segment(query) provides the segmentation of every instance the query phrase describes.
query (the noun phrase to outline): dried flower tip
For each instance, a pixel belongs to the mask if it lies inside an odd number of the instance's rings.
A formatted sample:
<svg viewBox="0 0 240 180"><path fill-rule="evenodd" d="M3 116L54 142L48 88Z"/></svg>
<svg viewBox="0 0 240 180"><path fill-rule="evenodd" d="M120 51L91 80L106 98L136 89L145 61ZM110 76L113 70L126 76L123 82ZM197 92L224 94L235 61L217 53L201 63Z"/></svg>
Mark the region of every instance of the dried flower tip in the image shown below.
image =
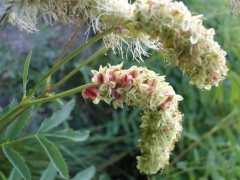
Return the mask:
<svg viewBox="0 0 240 180"><path fill-rule="evenodd" d="M89 86L87 86L83 92L82 95L84 99L93 99L93 100L97 98L100 94L99 90L97 88Z"/></svg>

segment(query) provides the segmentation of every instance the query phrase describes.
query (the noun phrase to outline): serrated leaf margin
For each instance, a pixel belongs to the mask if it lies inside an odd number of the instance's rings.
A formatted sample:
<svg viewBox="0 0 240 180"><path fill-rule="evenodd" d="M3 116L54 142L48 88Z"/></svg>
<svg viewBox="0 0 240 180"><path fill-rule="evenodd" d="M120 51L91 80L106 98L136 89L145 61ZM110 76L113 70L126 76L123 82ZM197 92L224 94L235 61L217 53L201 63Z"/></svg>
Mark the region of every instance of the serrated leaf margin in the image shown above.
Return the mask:
<svg viewBox="0 0 240 180"><path fill-rule="evenodd" d="M17 169L21 176L26 180L31 180L31 177L30 172L27 165L18 152L14 151L11 147L7 146L5 146L1 149L3 149L4 153L13 166ZM17 165L17 163L19 163L20 161L21 165ZM11 156L14 155L15 157ZM24 170L25 172L22 171ZM11 154L13 155L10 155Z"/></svg>
<svg viewBox="0 0 240 180"><path fill-rule="evenodd" d="M44 137L40 136L36 136L37 139L47 154L50 160L53 165L57 170L63 178L67 179L68 177L68 169L66 163L57 147L50 141ZM57 155L58 157L55 156ZM58 160L59 162L56 161ZM62 169L61 167L62 164Z"/></svg>

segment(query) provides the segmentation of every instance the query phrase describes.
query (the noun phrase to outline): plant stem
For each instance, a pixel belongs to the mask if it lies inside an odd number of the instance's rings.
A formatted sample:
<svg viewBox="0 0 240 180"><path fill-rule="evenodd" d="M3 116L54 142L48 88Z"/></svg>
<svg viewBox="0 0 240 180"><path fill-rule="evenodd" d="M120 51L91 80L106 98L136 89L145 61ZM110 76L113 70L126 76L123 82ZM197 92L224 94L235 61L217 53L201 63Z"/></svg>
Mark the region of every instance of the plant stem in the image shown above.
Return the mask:
<svg viewBox="0 0 240 180"><path fill-rule="evenodd" d="M106 48L104 47L102 48L86 60L80 65L72 71L66 76L53 86L52 86L50 90L46 91L45 91L36 98L40 101L42 100L40 98L44 96L47 92L49 92L53 90L59 86L72 76L74 74L79 71L82 67L89 63L98 56L106 50ZM29 107L29 100L25 105L28 105L28 107L26 107L23 105L19 105L8 114L0 120L0 124L3 123L9 118L15 114L20 110L25 107L25 109L23 109L20 113L16 114L19 115L29 108ZM16 116L14 116L0 131L0 133L12 122L18 117ZM51 98L53 98L56 96L51 96ZM79 86L77 89L79 88L82 89ZM39 101L35 101L33 102L38 102ZM68 93L70 91L69 89ZM50 97L48 97L49 98L50 100ZM61 94L63 94L62 92ZM30 101L32 102L34 101ZM45 99L46 101L46 98Z"/></svg>
<svg viewBox="0 0 240 180"><path fill-rule="evenodd" d="M42 100L40 98L44 96L47 92L49 92L53 90L59 86L72 76L74 74L79 71L82 67L89 63L103 52L106 50L106 47L104 47L102 48L86 60L80 65L72 71L57 83L53 86L52 86L50 90L46 91L45 91L37 97L38 100ZM26 107L24 108L26 109L24 109L12 118L0 131L0 133L5 129L6 129L8 125L9 125L20 115L27 110L30 106ZM12 116L12 114L8 116L6 117L8 118ZM56 96L50 96L53 98ZM14 114L16 113L14 110ZM0 122L2 123L1 120ZM32 100L31 102L33 102ZM28 102L27 104L29 104Z"/></svg>
<svg viewBox="0 0 240 180"><path fill-rule="evenodd" d="M54 67L57 63L58 65L58 63L61 59L66 51L69 47L72 42L75 38L77 34L83 26L86 21L87 20L83 20L77 29L74 34L69 41L60 55L56 61L54 65Z"/></svg>
<svg viewBox="0 0 240 180"><path fill-rule="evenodd" d="M91 39L91 40L80 47L73 52L65 58L60 62L53 67L40 81L36 84L23 101L25 101L21 103L15 108L3 117L0 120L0 124L1 124L7 121L7 119L11 117L23 108L27 106L29 102L28 100L31 98L34 93L43 82L57 70L64 64L67 62L79 53L84 49L98 40L102 38L113 31L114 29L115 28L111 28L107 30Z"/></svg>
<svg viewBox="0 0 240 180"><path fill-rule="evenodd" d="M51 87L51 91L58 87L59 86L67 80L73 75L76 73L83 67L89 63L94 59L104 52L105 50L106 52L106 47L103 47L94 54L91 56L77 67L73 70L67 75L57 83Z"/></svg>
<svg viewBox="0 0 240 180"><path fill-rule="evenodd" d="M184 173L186 173L192 171L199 170L203 170L209 168L208 166L196 166L198 167L193 167L182 170L170 175L165 177L163 180L175 179L173 178L176 177L180 177L178 176Z"/></svg>
<svg viewBox="0 0 240 180"><path fill-rule="evenodd" d="M103 171L105 169L109 166L113 165L115 163L129 154L134 148L129 148L129 149L122 152L118 154L116 154L110 157L104 162L102 164L98 165L96 171L99 172Z"/></svg>
<svg viewBox="0 0 240 180"><path fill-rule="evenodd" d="M72 76L76 73L83 67L89 63L102 53L106 50L106 47L103 47L94 54L87 59L77 67L68 74L57 83L53 85L50 89L46 90L37 97L37 99L41 98L42 97L47 93L51 92L52 91L58 87L62 84Z"/></svg>
<svg viewBox="0 0 240 180"><path fill-rule="evenodd" d="M7 121L8 119L8 118L12 117L12 116L20 111L24 106L21 102L17 107L16 107L3 117L0 119L0 125Z"/></svg>
<svg viewBox="0 0 240 180"><path fill-rule="evenodd" d="M53 67L32 89L24 100L24 101L28 101L33 95L34 93L44 81L56 71L64 64L74 57L87 47L91 45L92 44L105 36L110 33L115 29L113 28L111 28L107 30L91 39L91 40L78 48L73 52L65 58L60 62Z"/></svg>
<svg viewBox="0 0 240 180"><path fill-rule="evenodd" d="M61 61L57 63L53 66L51 70L34 86L28 94L17 107L16 107L3 117L0 120L0 125L7 121L10 118L16 113L20 113L19 115L27 109L32 105L46 102L60 98L79 92L83 91L84 90L86 86L96 86L98 85L92 83L72 89L68 91L51 96L46 98L41 98L50 90L47 90L40 94L37 98L37 100L29 101L29 100L42 83L47 79L56 71L63 65L74 57L78 54L83 50L95 42L114 31L115 27L112 27L91 39L83 45L76 49L76 50L66 57ZM97 52L76 68L51 88L50 91L56 88L68 79L81 68L85 65L90 62L101 53L106 49L104 48L103 48ZM1 131L5 129L9 124L15 120L17 116L15 116L8 122L6 127L6 124ZM127 21L122 23L123 25L132 22L129 20ZM60 60L62 56L64 52L64 51L63 52L60 56L59 58ZM23 110L20 112L18 111Z"/></svg>
<svg viewBox="0 0 240 180"><path fill-rule="evenodd" d="M28 139L35 138L36 138L40 136L47 137L56 137L52 134L36 134L38 133L27 136L17 139L9 141L3 142L4 143L0 144L0 147L4 147L3 146L12 144L23 141Z"/></svg>
<svg viewBox="0 0 240 180"><path fill-rule="evenodd" d="M7 121L8 119L9 118L20 111L22 109L23 109L18 115L19 115L27 109L31 106L35 104L48 102L52 100L56 100L56 99L68 96L76 93L81 92L85 89L86 86L93 86L95 87L99 85L95 83L89 83L67 91L48 97L35 100L29 101L26 103L21 103L9 113L1 119L0 120L0 124L1 124ZM15 120L17 116L15 116L9 121L13 122L14 118ZM5 125L4 128L6 128ZM3 130L2 128L1 131ZM26 108L24 109L22 108Z"/></svg>
<svg viewBox="0 0 240 180"><path fill-rule="evenodd" d="M15 143L25 140L33 138L38 134L33 134L35 135L30 135L22 138L10 141L7 141L1 144L0 143L0 147L4 147L3 146Z"/></svg>
<svg viewBox="0 0 240 180"><path fill-rule="evenodd" d="M14 120L18 118L18 116L19 116L26 111L29 107L27 107L25 108L19 112L12 118L8 121L0 131L0 135Z"/></svg>
<svg viewBox="0 0 240 180"><path fill-rule="evenodd" d="M81 92L88 86L93 86L95 87L100 86L98 84L94 83L88 83L90 84L86 84L70 90L57 94L53 95L49 97L39 99L30 101L26 104L26 106L30 106L35 104L48 102L54 100L68 96L76 93Z"/></svg>

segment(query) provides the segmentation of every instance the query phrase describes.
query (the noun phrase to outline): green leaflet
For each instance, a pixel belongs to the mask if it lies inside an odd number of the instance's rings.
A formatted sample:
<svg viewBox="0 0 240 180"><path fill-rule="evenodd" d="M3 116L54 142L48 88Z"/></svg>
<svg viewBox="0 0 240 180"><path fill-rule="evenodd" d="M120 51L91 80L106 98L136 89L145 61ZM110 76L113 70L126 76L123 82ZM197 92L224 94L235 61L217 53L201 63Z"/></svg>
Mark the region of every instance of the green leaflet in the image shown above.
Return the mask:
<svg viewBox="0 0 240 180"><path fill-rule="evenodd" d="M0 118L2 118L4 116L10 111L18 105L16 104L18 104L16 99L14 98L8 106L3 109L4 110L0 112Z"/></svg>
<svg viewBox="0 0 240 180"><path fill-rule="evenodd" d="M85 141L89 136L89 133L91 132L87 131L79 132L81 131L75 131L71 129L63 129L65 130L58 131L53 133L52 136L62 138L66 138L74 141L77 142Z"/></svg>
<svg viewBox="0 0 240 180"><path fill-rule="evenodd" d="M25 98L26 94L26 87L28 80L27 79L29 67L32 53L32 51L30 51L27 57L24 65L23 76L23 100Z"/></svg>
<svg viewBox="0 0 240 180"><path fill-rule="evenodd" d="M21 115L19 116L18 120L15 120L12 124L11 123L8 127L5 133L5 139L8 140L12 140L16 138L23 128L27 121L31 113L31 108L28 109L28 110Z"/></svg>
<svg viewBox="0 0 240 180"><path fill-rule="evenodd" d="M39 179L42 180L55 180L55 178L57 174L57 172L55 168L52 164L53 163L50 163L47 168L46 168L42 174L41 178Z"/></svg>
<svg viewBox="0 0 240 180"><path fill-rule="evenodd" d="M8 179L9 180L22 180L22 178L20 174L19 173L16 168L13 168Z"/></svg>
<svg viewBox="0 0 240 180"><path fill-rule="evenodd" d="M4 108L2 112L0 112L0 118L4 117L8 113L17 106L18 103L16 99L13 99L10 104L6 107ZM7 119L7 120L3 122L1 120L0 123L0 129L1 129L7 124L10 119ZM1 133L0 136L0 140L4 138L4 133Z"/></svg>
<svg viewBox="0 0 240 180"><path fill-rule="evenodd" d="M235 166L233 172L234 170L234 172L237 176L238 177L240 178L240 166Z"/></svg>
<svg viewBox="0 0 240 180"><path fill-rule="evenodd" d="M28 168L26 164L18 153L11 148L7 146L5 146L4 148L3 146L3 150L6 156L14 167L18 170L18 171L25 180L31 180L31 176Z"/></svg>
<svg viewBox="0 0 240 180"><path fill-rule="evenodd" d="M41 133L46 132L57 126L65 120L66 120L73 108L75 104L75 100L71 100L71 101L67 103L67 104L63 106L61 110L59 110L53 114L50 118L45 119L42 123L38 131L38 133Z"/></svg>
<svg viewBox="0 0 240 180"><path fill-rule="evenodd" d="M76 174L71 180L91 180L93 177L96 171L96 170L95 166L91 166L86 169Z"/></svg>
<svg viewBox="0 0 240 180"><path fill-rule="evenodd" d="M62 177L66 179L68 178L68 171L67 166L60 152L56 146L50 141L44 137L38 136L37 138L39 142L47 154L54 167L55 167Z"/></svg>

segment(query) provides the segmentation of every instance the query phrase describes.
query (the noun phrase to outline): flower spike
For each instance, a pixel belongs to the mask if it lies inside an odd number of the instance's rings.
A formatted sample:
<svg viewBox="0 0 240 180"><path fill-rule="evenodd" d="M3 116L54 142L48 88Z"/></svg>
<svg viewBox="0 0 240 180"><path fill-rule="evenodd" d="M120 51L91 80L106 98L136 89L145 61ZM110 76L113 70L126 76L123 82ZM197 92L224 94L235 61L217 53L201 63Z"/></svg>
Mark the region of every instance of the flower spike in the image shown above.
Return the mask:
<svg viewBox="0 0 240 180"><path fill-rule="evenodd" d="M128 106L139 107L142 111L142 118L141 131L142 135L138 142L142 156L137 157L138 162L137 167L141 173L150 174L155 174L167 164L168 164L170 154L174 147L174 144L180 136L182 130L182 126L181 124L183 115L178 110L178 102L183 99L180 95L176 95L173 89L168 83L164 81L164 77L159 75L144 67L138 67L134 66L126 70L122 69L122 64L115 66L101 67L99 71L92 71L94 74L92 81L98 84L99 95L94 100L95 105L101 100L113 105L115 109L118 107L123 108L124 104ZM104 81L98 81L98 76L104 76L108 80ZM84 92L88 91L89 87L88 86Z"/></svg>
<svg viewBox="0 0 240 180"><path fill-rule="evenodd" d="M60 21L64 24L78 24L81 17L89 20L89 24L96 33L100 33L109 28L115 28L114 32L104 37L104 41L108 49L112 48L115 53L118 51L123 55L122 48L122 42L126 43L133 55L133 59L142 60L141 55L150 56L142 47L142 43L151 48L166 54L171 53L175 54L175 58L172 60L174 65L178 66L190 79L190 84L196 84L199 88L208 90L213 86L217 86L226 77L228 70L226 66L226 52L221 49L219 44L214 41L215 29L206 29L202 24L202 15L193 16L186 6L181 2L173 2L170 0L137 0L134 4L129 4L127 0L78 0L74 1L68 0L64 1L54 0L24 0L11 2L11 11L7 18L12 24L31 32L36 30L35 25L41 15L48 25L55 21ZM4 0L2 4L5 5L10 2ZM130 22L125 25L124 22Z"/></svg>

